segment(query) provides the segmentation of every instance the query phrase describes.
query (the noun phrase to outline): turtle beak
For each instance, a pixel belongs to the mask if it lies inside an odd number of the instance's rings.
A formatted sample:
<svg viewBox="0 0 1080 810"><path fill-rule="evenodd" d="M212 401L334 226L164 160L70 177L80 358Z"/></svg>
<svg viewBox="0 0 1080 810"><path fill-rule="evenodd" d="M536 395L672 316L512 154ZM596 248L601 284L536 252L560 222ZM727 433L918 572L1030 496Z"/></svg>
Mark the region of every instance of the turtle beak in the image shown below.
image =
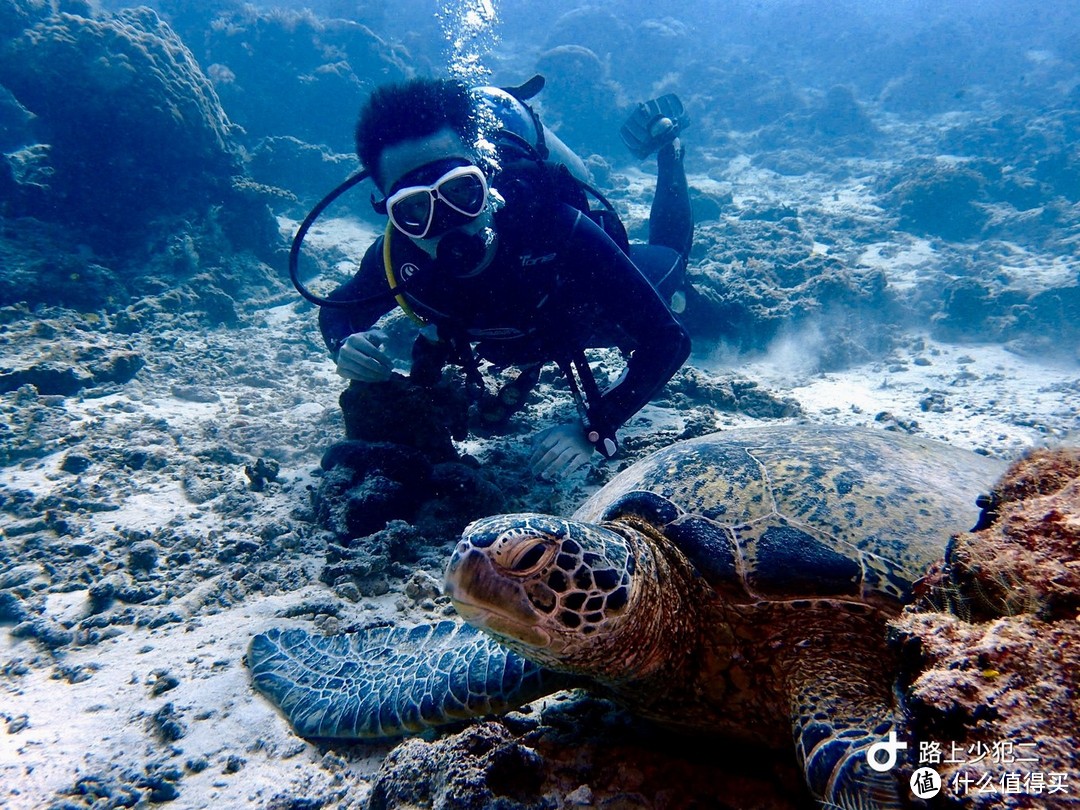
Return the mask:
<svg viewBox="0 0 1080 810"><path fill-rule="evenodd" d="M529 645L547 646L550 637L537 626L537 614L520 585L498 572L486 553L474 548L462 554L454 554L447 569L444 585L444 593L449 596L456 610L467 622L480 629L501 637L521 641Z"/></svg>

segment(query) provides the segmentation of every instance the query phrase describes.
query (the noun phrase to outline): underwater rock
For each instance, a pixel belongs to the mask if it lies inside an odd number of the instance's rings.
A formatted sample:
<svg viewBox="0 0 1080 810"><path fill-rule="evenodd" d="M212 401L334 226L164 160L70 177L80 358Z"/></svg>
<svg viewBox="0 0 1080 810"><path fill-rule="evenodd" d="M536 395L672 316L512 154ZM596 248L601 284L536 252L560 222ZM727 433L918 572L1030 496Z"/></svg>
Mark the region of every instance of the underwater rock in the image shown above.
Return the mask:
<svg viewBox="0 0 1080 810"><path fill-rule="evenodd" d="M130 382L144 365L145 359L126 338L110 333L106 322L100 315L41 310L33 317L18 317L25 311L20 307L0 311L5 324L0 333L0 393L11 394L0 406L0 465L64 449L82 440L84 431L74 429L63 399L90 389L104 390Z"/></svg>
<svg viewBox="0 0 1080 810"><path fill-rule="evenodd" d="M625 53L633 36L633 27L614 10L594 5L577 7L560 15L551 24L545 45L548 50L570 45L589 50L600 60L617 59L624 60L629 56Z"/></svg>
<svg viewBox="0 0 1080 810"><path fill-rule="evenodd" d="M699 369L684 367L668 382L663 390L664 394L684 397L687 402L706 405L719 411L743 413L761 419L797 416L801 414L801 409L797 401L789 397L778 397L761 388L757 382L734 374L714 375Z"/></svg>
<svg viewBox="0 0 1080 810"><path fill-rule="evenodd" d="M0 392L4 393L17 390L24 385L31 385L39 394L67 396L75 394L92 383L92 378L81 369L63 366L55 363L45 362L21 369L7 370L0 370Z"/></svg>
<svg viewBox="0 0 1080 810"><path fill-rule="evenodd" d="M33 116L14 97L6 87L0 85L0 191L14 192L16 188L14 173L11 169L6 153L17 150L33 140L32 127ZM13 198L5 193L4 198L9 200ZM4 166L9 170L5 179Z"/></svg>
<svg viewBox="0 0 1080 810"><path fill-rule="evenodd" d="M756 148L778 152L771 156L770 167L778 159L782 159L792 151L808 146L814 147L807 160L807 170L825 167L818 165L830 155L859 156L872 154L881 134L849 86L834 86L808 111L790 113L761 130L754 139Z"/></svg>
<svg viewBox="0 0 1080 810"><path fill-rule="evenodd" d="M889 112L930 114L964 106L966 88L980 80L982 66L971 61L954 59L953 54L977 52L978 48L971 38L980 36L976 29L966 27L962 30L946 21L914 32L904 47L912 49L898 66L904 71L890 79L881 90L881 103Z"/></svg>
<svg viewBox="0 0 1080 810"><path fill-rule="evenodd" d="M116 777L110 774L87 774L79 776L71 786L57 792L54 803L49 806L57 810L79 810L103 807L133 807L176 800L180 795L179 785L184 773L166 760L148 762L142 769L128 768Z"/></svg>
<svg viewBox="0 0 1080 810"><path fill-rule="evenodd" d="M1080 359L1080 284L1048 289L1035 294L1022 305L1014 308L1015 320L1007 325L1004 336L1009 339L1011 348L1035 356L1056 356L1073 361Z"/></svg>
<svg viewBox="0 0 1080 810"><path fill-rule="evenodd" d="M7 402L0 403L0 413L4 418L0 420L0 466L5 466L23 459L43 456L77 442L82 438L72 434L70 421L61 396L41 396L34 386L28 384L17 389Z"/></svg>
<svg viewBox="0 0 1080 810"><path fill-rule="evenodd" d="M1019 354L1075 360L1080 346L1080 286L1058 286L1032 293L1013 288L987 270L974 277L963 277L948 281L942 287L942 297L936 303L938 308L931 316L931 333L936 337L947 340L992 340L1007 343L1010 349Z"/></svg>
<svg viewBox="0 0 1080 810"><path fill-rule="evenodd" d="M1036 167L1035 177L1048 184L1057 193L1074 203L1080 201L1080 154L1077 150L1074 142L1058 151L1053 152L1039 160Z"/></svg>
<svg viewBox="0 0 1080 810"><path fill-rule="evenodd" d="M907 165L887 195L899 216L900 227L918 235L935 236L954 241L962 241L977 236L988 222L988 215L978 204L983 198L986 179L982 174L962 164L938 159Z"/></svg>
<svg viewBox="0 0 1080 810"><path fill-rule="evenodd" d="M340 402L345 422L346 435L349 439L373 443L390 443L417 449L434 463L456 460L458 456L451 440L464 438L466 431L467 404L460 386L446 385L421 386L400 375L395 375L385 382L377 384L352 382L341 394Z"/></svg>
<svg viewBox="0 0 1080 810"><path fill-rule="evenodd" d="M33 115L40 138L50 145L49 197L53 205L29 213L45 219L97 226L112 243L136 223L164 214L206 209L207 200L229 199L231 175L241 173L238 158L230 143L231 127L213 89L190 52L171 29L150 8L125 9L111 16L90 17L60 12L44 18L22 31L0 55L0 80Z"/></svg>
<svg viewBox="0 0 1080 810"><path fill-rule="evenodd" d="M161 741L167 744L178 741L188 733L188 726L182 721L183 710L177 710L172 702L168 702L153 714L148 725L151 732L155 734Z"/></svg>
<svg viewBox="0 0 1080 810"><path fill-rule="evenodd" d="M388 810L423 807L453 810L475 807L498 808L502 810L556 810L555 800L537 795L543 779L543 760L535 751L516 741L502 724L493 722L473 726L459 734L429 743L418 740L410 740L395 748L386 759L374 781L368 807L372 810Z"/></svg>
<svg viewBox="0 0 1080 810"><path fill-rule="evenodd" d="M690 192L694 223L698 223L719 220L725 209L733 203L733 196L730 189L717 193L708 193L691 186Z"/></svg>
<svg viewBox="0 0 1080 810"><path fill-rule="evenodd" d="M1002 316L1002 309L997 299L996 293L989 283L977 278L958 278L945 285L939 311L932 314L931 321L934 335L943 338L954 338L964 335L986 335L992 318Z"/></svg>
<svg viewBox="0 0 1080 810"><path fill-rule="evenodd" d="M816 130L823 138L843 140L851 145L864 139L876 137L879 133L863 105L856 99L854 91L850 86L838 85L829 89L820 104L813 112L811 116Z"/></svg>
<svg viewBox="0 0 1080 810"><path fill-rule="evenodd" d="M14 391L25 385L31 385L42 395L71 396L85 388L110 383L127 383L146 363L139 355L128 351L116 351L92 359L86 356L87 364L67 365L62 361L49 360L14 369L0 367L0 393Z"/></svg>
<svg viewBox="0 0 1080 810"><path fill-rule="evenodd" d="M267 483L279 482L278 476L280 472L280 464L272 459L268 460L260 458L252 465L245 465L245 474L250 481L249 488L253 491L259 492L265 489Z"/></svg>
<svg viewBox="0 0 1080 810"><path fill-rule="evenodd" d="M379 530L369 533L358 543L343 537L341 543L328 543L325 564L319 576L320 580L334 587L341 593L343 587L356 588L357 594L378 595L387 592L389 588L387 577L391 575L402 576L404 571L398 563L416 562L422 549L427 545L426 540L419 530L402 520L390 520Z"/></svg>
<svg viewBox="0 0 1080 810"><path fill-rule="evenodd" d="M252 150L247 165L253 179L259 182L286 189L297 197L303 199L318 200L330 189L335 187L359 168L358 159L352 154L336 153L321 144L310 144L290 135L263 138Z"/></svg>
<svg viewBox="0 0 1080 810"><path fill-rule="evenodd" d="M3 231L0 235L0 257L4 270L0 277L0 307L40 305L68 307L86 313L96 313L105 308L116 310L129 303L130 294L118 272L88 256L85 244L80 244L81 232L57 223L46 223L27 217L17 219L5 219ZM26 314L9 308L2 316L4 322L19 320ZM46 188L34 186L40 193L42 200L47 200ZM20 185L20 194L24 193L32 184Z"/></svg>
<svg viewBox="0 0 1080 810"><path fill-rule="evenodd" d="M1080 655L1080 450L1073 448L1035 450L1012 465L986 501L981 529L954 537L944 559L928 575L919 604L894 623L894 643L902 655L901 686L905 691L909 720L906 739L938 743L944 752L961 751L957 761L932 764L944 779L943 794L953 806L1047 807L1074 794L1077 786L1067 780L1068 794L1049 790L1054 773L1075 781L1075 741L1080 733L1075 701ZM1003 796L1012 774L1026 787L1016 795ZM981 795L974 787L982 780L996 789Z"/></svg>
<svg viewBox="0 0 1080 810"><path fill-rule="evenodd" d="M696 111L693 127L701 132L722 133L732 130L753 131L778 122L786 116L804 114L806 110L806 103L789 78L751 67L748 63L737 62L718 64L715 59L695 63L683 71L680 87L688 88L679 94L687 108Z"/></svg>
<svg viewBox="0 0 1080 810"><path fill-rule="evenodd" d="M433 467L431 481L432 496L416 512L415 521L425 534L435 538L443 538L449 543L453 543L464 527L475 519L504 511L505 500L501 481L497 484L490 479L483 469L469 463L467 458L465 462L444 462Z"/></svg>
<svg viewBox="0 0 1080 810"><path fill-rule="evenodd" d="M780 338L789 340L811 369L836 370L880 354L892 346L897 329L904 319L904 307L881 270L850 266L835 258L814 253L811 241L803 231L793 209L774 206L747 208L737 219L727 218L721 224L699 224L695 237L706 256L687 273L692 285L683 319L694 340L721 340L741 351L763 351Z"/></svg>
<svg viewBox="0 0 1080 810"><path fill-rule="evenodd" d="M171 325L193 328L212 326L239 327L263 308L292 300L280 272L250 253L237 251L238 245L231 241L212 211L209 220L193 226L186 224L171 231L152 243L153 253L145 259L146 265L130 281L133 292L142 296L116 316L116 331L131 333ZM261 228L262 218L253 216L248 220L249 238ZM263 241L264 250L273 250L281 238L276 235ZM261 211L269 218L268 208Z"/></svg>
<svg viewBox="0 0 1080 810"><path fill-rule="evenodd" d="M346 468L355 477L362 478L369 475L380 474L395 480L425 482L430 475L430 468L423 456L415 449L391 443L378 443L359 440L348 440L333 444L324 454L320 465L327 473L341 467Z"/></svg>
<svg viewBox="0 0 1080 810"><path fill-rule="evenodd" d="M717 742L679 736L627 715L609 701L565 692L545 704L542 710L526 709L443 736L431 743L418 739L405 740L386 759L372 786L370 810L404 810L419 807L459 810L478 807L524 810L584 807L642 810L693 807L752 807L758 810L789 810L804 806L800 778L793 761L780 763L770 754L745 745L741 751Z"/></svg>
<svg viewBox="0 0 1080 810"><path fill-rule="evenodd" d="M326 472L315 495L314 502L318 523L341 537L350 539L364 536L383 529L390 520L413 518L416 510L431 494L431 465L422 453L411 447L389 443L377 443L352 440L334 444L324 455L322 465Z"/></svg>
<svg viewBox="0 0 1080 810"><path fill-rule="evenodd" d="M618 78L618 83L625 88L625 95L638 101L655 95L654 78L674 73L693 40L685 23L673 17L647 18L635 23L629 21L625 13L597 5L583 5L559 15L547 30L546 49L551 50L568 46L586 49L592 53L605 65L610 76Z"/></svg>
<svg viewBox="0 0 1080 810"><path fill-rule="evenodd" d="M354 382L339 397L349 439L327 449L321 464L327 472L316 496L316 511L323 526L344 537L358 537L380 529L388 519L416 521L427 535L452 539L472 519L499 511L503 503L501 492L470 460L461 461L451 439L466 435L467 403L459 386L440 382L430 386L419 385L397 374L387 382L374 385Z"/></svg>
<svg viewBox="0 0 1080 810"><path fill-rule="evenodd" d="M354 8L340 19L322 19L310 11L257 8L253 5L234 4L209 23L204 14L193 13L193 9L180 8L176 24L205 69L231 120L244 129L248 147L270 136L290 136L306 143L327 145L335 153L352 154L355 114L364 98L376 85L405 79L410 73L408 56L403 47L384 40L366 26L345 17L357 13ZM271 182L301 194L284 175Z"/></svg>
<svg viewBox="0 0 1080 810"><path fill-rule="evenodd" d="M931 583L948 597L956 613L966 620L976 622L1030 613L1047 622L1074 618L1080 610L1080 448L1036 449L1014 464L985 501L991 526L981 531L956 536L951 543L945 563Z"/></svg>

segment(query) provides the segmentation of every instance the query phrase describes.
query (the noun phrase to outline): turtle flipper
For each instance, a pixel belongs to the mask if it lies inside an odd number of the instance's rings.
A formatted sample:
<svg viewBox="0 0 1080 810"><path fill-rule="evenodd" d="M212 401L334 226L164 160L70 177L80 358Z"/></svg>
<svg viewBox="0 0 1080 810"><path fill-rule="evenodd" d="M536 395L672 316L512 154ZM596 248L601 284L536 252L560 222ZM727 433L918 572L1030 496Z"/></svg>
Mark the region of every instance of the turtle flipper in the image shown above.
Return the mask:
<svg viewBox="0 0 1080 810"><path fill-rule="evenodd" d="M570 685L566 677L543 668L502 647L473 627L448 619L434 624L399 628L383 627L337 636L320 636L301 629L274 629L253 638L246 656L255 687L279 707L300 737L386 739L461 720L506 711Z"/></svg>
<svg viewBox="0 0 1080 810"><path fill-rule="evenodd" d="M835 611L815 614L813 610L806 611L809 626L787 638L781 666L786 675L796 752L811 793L827 807L900 810L903 806L899 773L908 760L902 743L893 747L897 717L894 708L896 696L890 690L896 663L888 649L884 636L867 617ZM880 771L870 766L868 756L873 750L876 763L890 766ZM879 755L887 747L892 749L892 763Z"/></svg>
<svg viewBox="0 0 1080 810"><path fill-rule="evenodd" d="M879 743L896 743L895 735L879 734L850 729L842 731L830 729L828 737L821 737L823 723L810 723L796 741L800 759L804 766L807 783L814 795L822 799L826 807L849 808L874 808L878 810L899 810L904 806L900 798L898 781L891 771L879 772L869 766L868 754L873 746Z"/></svg>

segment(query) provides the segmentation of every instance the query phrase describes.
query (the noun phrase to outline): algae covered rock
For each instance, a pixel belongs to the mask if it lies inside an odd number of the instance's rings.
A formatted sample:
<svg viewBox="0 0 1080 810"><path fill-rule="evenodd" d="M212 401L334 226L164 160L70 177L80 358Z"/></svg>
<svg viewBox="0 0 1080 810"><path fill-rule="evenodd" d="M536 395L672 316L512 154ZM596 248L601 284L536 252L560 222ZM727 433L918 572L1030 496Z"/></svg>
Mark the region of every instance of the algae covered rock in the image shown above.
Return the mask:
<svg viewBox="0 0 1080 810"><path fill-rule="evenodd" d="M210 83L188 49L166 23L148 8L122 10L111 16L91 17L63 12L24 20L30 24L0 50L0 81L34 117L37 138L49 145L49 207L23 213L113 229L144 217L205 207L207 200L228 198L232 175L240 173L238 155L230 144L231 126Z"/></svg>
<svg viewBox="0 0 1080 810"><path fill-rule="evenodd" d="M1080 663L1080 449L1036 450L1014 464L987 498L981 529L954 537L944 560L930 572L921 606L893 624L904 665L900 683L905 692L909 714L907 740L914 746L913 763L934 768L942 778L941 806L986 807L1061 807L1076 799L1076 740L1080 730L1080 706L1077 702Z"/></svg>

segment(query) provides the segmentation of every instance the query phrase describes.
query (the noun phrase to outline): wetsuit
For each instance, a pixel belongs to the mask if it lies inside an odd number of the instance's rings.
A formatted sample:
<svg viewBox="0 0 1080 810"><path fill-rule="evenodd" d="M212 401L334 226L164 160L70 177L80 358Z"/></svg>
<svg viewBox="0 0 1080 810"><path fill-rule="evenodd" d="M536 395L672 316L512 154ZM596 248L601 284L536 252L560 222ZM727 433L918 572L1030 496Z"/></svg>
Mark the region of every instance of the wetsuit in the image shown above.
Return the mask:
<svg viewBox="0 0 1080 810"><path fill-rule="evenodd" d="M661 153L658 190L650 222L650 245L631 245L629 257L591 218L572 205L529 193L528 181L517 177L514 189L493 216L498 248L490 266L470 278L439 271L434 260L401 234L391 230L391 260L406 302L421 318L438 325L440 336L474 343L476 355L498 366L524 366L567 359L585 348L616 347L629 354L625 376L596 402L589 402L588 426L609 437L660 390L690 354L690 339L667 305L671 292L682 287L692 230L688 193L680 159ZM367 330L394 305L384 267L382 236L367 251L356 275L330 295L337 299L367 299L364 304L348 308L322 308L319 327L332 354L351 333Z"/></svg>

